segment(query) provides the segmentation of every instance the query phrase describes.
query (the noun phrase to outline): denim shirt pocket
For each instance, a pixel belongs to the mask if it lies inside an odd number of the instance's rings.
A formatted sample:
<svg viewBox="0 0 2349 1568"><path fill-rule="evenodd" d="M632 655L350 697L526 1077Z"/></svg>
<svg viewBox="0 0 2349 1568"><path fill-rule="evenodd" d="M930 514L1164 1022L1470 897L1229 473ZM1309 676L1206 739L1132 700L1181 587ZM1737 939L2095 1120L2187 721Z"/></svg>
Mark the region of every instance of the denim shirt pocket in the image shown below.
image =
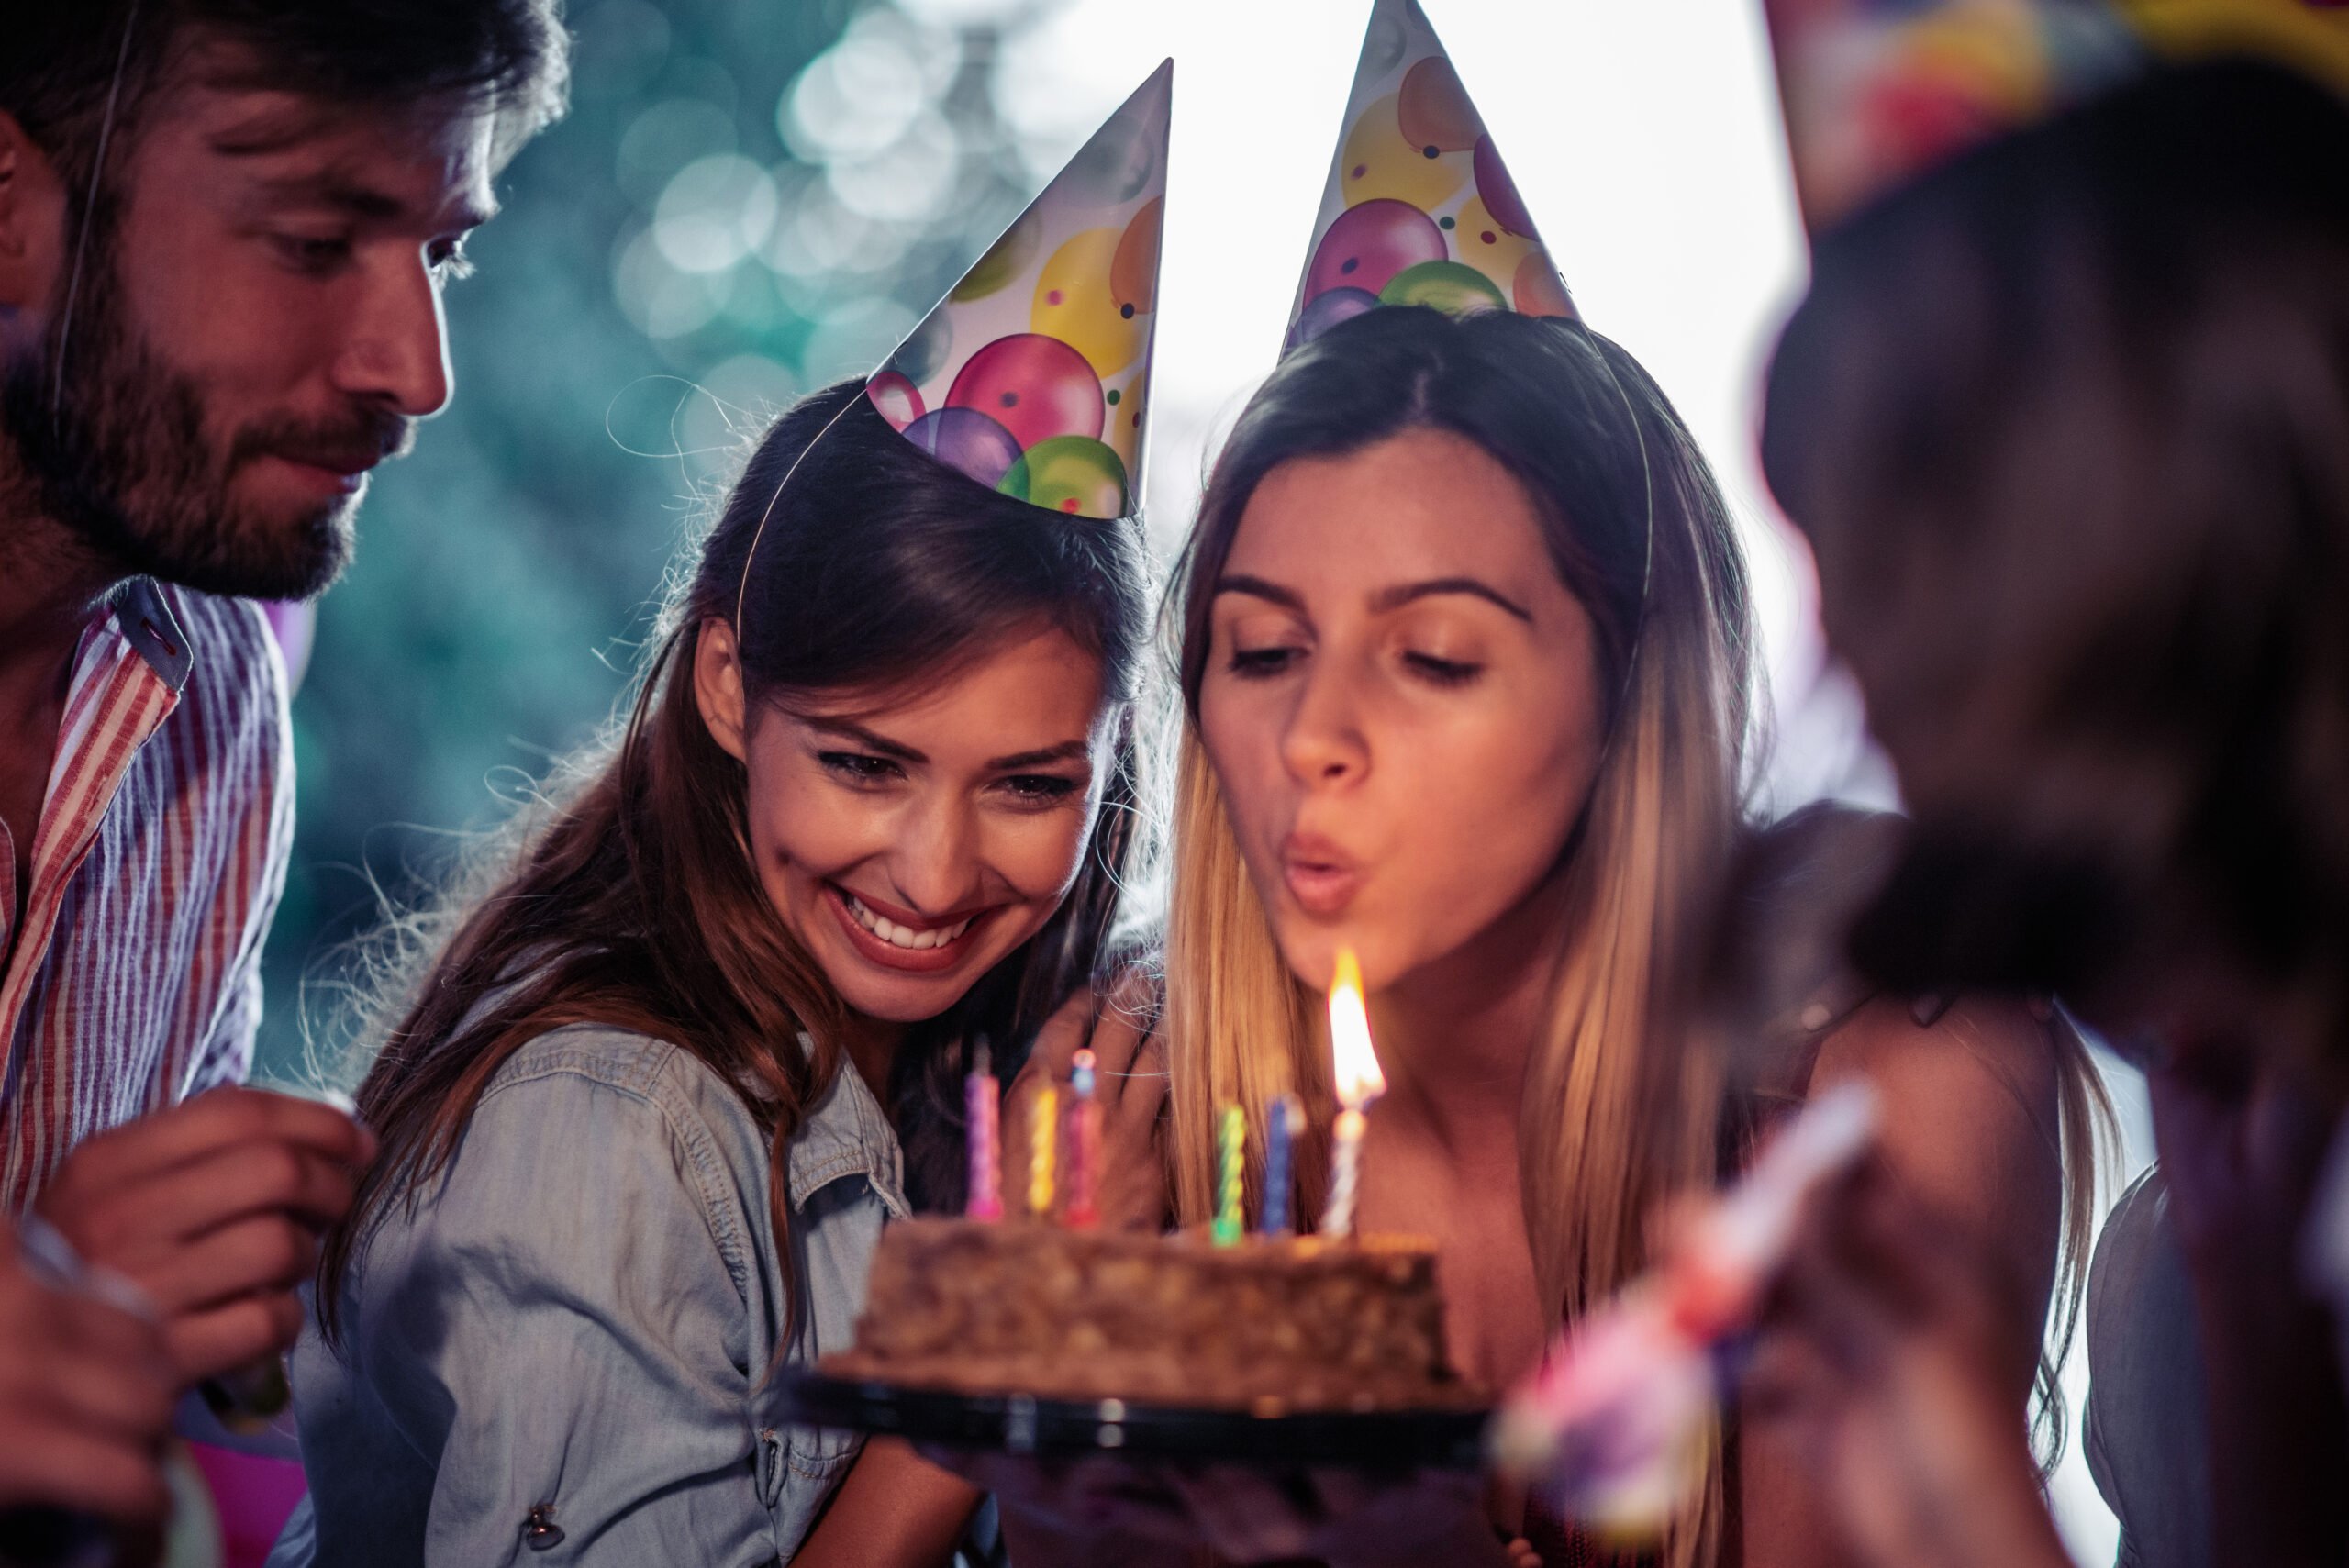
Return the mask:
<svg viewBox="0 0 2349 1568"><path fill-rule="evenodd" d="M863 1435L843 1430L768 1426L759 1430L758 1459L759 1495L774 1519L777 1543L786 1559L798 1550L822 1506L861 1452Z"/></svg>

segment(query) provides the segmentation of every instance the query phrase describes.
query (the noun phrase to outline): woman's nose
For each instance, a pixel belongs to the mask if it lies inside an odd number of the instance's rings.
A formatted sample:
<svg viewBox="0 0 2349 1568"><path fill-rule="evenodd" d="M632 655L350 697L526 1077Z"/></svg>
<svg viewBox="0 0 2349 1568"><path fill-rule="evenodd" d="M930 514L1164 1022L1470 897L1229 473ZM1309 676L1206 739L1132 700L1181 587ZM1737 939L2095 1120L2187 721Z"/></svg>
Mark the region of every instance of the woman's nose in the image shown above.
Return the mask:
<svg viewBox="0 0 2349 1568"><path fill-rule="evenodd" d="M900 902L926 916L938 916L976 901L981 880L976 829L967 801L943 797L926 805L905 827L891 856L891 879Z"/></svg>
<svg viewBox="0 0 2349 1568"><path fill-rule="evenodd" d="M1328 786L1357 780L1368 771L1369 749L1354 692L1341 672L1332 672L1326 665L1305 681L1281 740L1283 762L1294 778L1308 787Z"/></svg>

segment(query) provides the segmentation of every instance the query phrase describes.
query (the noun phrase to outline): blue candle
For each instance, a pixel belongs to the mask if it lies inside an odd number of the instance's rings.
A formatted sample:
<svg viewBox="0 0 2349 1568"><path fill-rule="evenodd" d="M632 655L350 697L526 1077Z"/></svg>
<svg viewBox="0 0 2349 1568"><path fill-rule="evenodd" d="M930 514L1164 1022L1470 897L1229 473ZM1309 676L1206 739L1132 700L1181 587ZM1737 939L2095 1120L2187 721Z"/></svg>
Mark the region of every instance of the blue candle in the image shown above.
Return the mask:
<svg viewBox="0 0 2349 1568"><path fill-rule="evenodd" d="M1261 1229L1267 1233L1281 1234L1291 1229L1292 1146L1304 1127L1303 1108L1295 1095L1286 1094L1275 1096L1271 1106L1268 1125L1266 1173Z"/></svg>

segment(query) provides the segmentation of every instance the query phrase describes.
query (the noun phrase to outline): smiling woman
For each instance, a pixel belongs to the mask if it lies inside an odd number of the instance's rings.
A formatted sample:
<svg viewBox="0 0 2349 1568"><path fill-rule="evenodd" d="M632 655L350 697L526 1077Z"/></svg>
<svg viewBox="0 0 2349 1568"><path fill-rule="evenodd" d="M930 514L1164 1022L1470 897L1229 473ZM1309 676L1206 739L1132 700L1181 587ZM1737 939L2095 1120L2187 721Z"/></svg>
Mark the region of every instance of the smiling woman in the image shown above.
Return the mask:
<svg viewBox="0 0 2349 1568"><path fill-rule="evenodd" d="M1064 1002L1082 1007L1101 970L1134 833L1131 693L1146 630L1143 538L1134 520L1073 517L983 489L898 436L852 383L808 398L770 429L690 565L618 744L575 762L471 890L412 927L411 962L394 968L383 1041L358 1097L384 1150L348 1224L330 1237L295 1382L315 1507L280 1546L279 1562L474 1562L565 1540L617 1561L699 1561L937 1559L977 1497L901 1447L786 1427L772 1372L843 1347L884 1218L960 1201L964 1163L954 1088L979 1036L1011 1059Z"/></svg>

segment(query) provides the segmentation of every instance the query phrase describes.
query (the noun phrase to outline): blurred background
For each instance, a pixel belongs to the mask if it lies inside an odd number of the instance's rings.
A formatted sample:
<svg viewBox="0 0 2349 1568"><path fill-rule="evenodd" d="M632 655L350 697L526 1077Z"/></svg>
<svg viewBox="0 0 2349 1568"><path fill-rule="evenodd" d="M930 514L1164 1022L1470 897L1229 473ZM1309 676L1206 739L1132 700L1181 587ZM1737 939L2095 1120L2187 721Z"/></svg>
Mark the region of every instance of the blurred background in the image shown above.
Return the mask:
<svg viewBox="0 0 2349 1568"><path fill-rule="evenodd" d="M1279 346L1370 6L1352 0L574 0L575 79L570 117L524 151L502 182L503 215L472 243L479 272L448 294L458 395L408 460L380 473L362 514L356 565L319 606L313 651L294 709L299 779L296 861L266 961L271 1000L257 1076L303 1079L312 1029L330 1035L351 938L438 870L539 773L605 723L640 652L668 567L766 417L802 393L873 368L1119 103L1166 55L1176 58L1174 141L1145 504L1153 536L1169 550L1188 524L1204 462ZM1776 719L1765 803L1776 811L1824 795L1893 802L1851 689L1821 666L1808 558L1773 514L1753 457L1756 384L1777 323L1801 286L1803 257L1759 11L1752 0L1423 0L1589 322L1641 357L1676 402L1721 473L1753 562ZM2110 1562L2113 1529L2080 1464L2076 1429L2054 1493L2080 1561ZM2142 1094L2123 1071L2108 1071L2127 1127L2126 1173L2151 1151ZM2067 1379L2076 1429L2087 1369L2076 1352Z"/></svg>

